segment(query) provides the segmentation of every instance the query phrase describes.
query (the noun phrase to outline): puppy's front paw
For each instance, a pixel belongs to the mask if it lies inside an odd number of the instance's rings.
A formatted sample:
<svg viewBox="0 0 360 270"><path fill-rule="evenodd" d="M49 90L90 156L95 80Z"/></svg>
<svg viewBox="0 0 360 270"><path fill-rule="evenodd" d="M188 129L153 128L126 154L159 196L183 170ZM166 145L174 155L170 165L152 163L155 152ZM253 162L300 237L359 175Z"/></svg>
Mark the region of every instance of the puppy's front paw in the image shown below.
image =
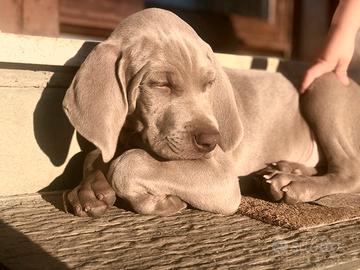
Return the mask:
<svg viewBox="0 0 360 270"><path fill-rule="evenodd" d="M314 184L312 178L307 176L315 173L315 169L311 170L313 168L308 168L300 164L283 161L270 164L265 168L257 173L257 179L263 189L266 193L269 199L273 201L282 201L291 204L299 202L307 202L313 200L313 196L311 188Z"/></svg>
<svg viewBox="0 0 360 270"><path fill-rule="evenodd" d="M72 212L74 215L83 217L86 216L98 217L104 214L115 202L116 198L116 194L107 181L105 177L101 171L96 171L89 175L76 187L72 190L64 194L64 204L65 208Z"/></svg>

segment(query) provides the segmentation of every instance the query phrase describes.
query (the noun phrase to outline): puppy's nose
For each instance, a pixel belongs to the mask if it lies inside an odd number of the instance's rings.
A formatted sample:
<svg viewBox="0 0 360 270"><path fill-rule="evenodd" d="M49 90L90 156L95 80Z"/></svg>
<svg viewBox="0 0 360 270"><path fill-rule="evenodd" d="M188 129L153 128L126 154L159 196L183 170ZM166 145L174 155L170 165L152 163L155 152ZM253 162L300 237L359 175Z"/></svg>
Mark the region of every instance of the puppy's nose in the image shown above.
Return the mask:
<svg viewBox="0 0 360 270"><path fill-rule="evenodd" d="M194 135L194 144L197 149L201 152L205 152L207 153L212 151L216 146L219 142L220 138L220 136L219 132L215 131L210 131L212 132L204 132L198 133Z"/></svg>

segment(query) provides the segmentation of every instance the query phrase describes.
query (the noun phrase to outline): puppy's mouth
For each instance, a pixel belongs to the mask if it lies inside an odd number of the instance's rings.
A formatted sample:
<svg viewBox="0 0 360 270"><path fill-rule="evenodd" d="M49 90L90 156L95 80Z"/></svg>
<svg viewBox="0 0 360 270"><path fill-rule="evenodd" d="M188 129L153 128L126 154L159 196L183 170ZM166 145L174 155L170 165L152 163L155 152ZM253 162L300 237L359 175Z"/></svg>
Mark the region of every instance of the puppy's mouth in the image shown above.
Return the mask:
<svg viewBox="0 0 360 270"><path fill-rule="evenodd" d="M151 147L153 152L158 156L166 160L189 160L204 159L208 159L212 157L213 151L209 152L205 152L197 151L195 147L190 142L185 145L177 140L169 136L165 136L163 140L160 140Z"/></svg>

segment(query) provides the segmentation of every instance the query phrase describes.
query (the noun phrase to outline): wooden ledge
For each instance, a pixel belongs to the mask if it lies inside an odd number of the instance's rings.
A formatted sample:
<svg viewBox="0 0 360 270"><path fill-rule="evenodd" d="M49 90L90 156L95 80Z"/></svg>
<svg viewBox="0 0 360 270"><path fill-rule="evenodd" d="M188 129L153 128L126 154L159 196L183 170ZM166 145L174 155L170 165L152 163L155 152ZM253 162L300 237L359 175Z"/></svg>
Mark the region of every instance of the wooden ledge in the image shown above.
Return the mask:
<svg viewBox="0 0 360 270"><path fill-rule="evenodd" d="M20 35L0 33L0 62L11 63L16 63L38 65L67 66L78 67L83 61L89 53L98 42L94 41L88 41L71 39L34 36ZM254 57L243 55L236 55L217 53L215 53L221 63L224 67L243 69L250 69L252 65ZM262 59L267 62L264 67L267 71L276 71L278 67L280 60L279 58L271 57L266 58L262 57L256 59Z"/></svg>
<svg viewBox="0 0 360 270"><path fill-rule="evenodd" d="M237 214L227 217L194 210L187 210L181 214L169 217L142 216L114 207L100 219L80 218L61 212L50 203L58 193L44 195L34 194L8 197L0 199L0 262L11 269L150 269L176 269L180 268L195 269L227 269L233 267L239 269L326 269L356 269L360 264L358 256L360 249L360 234L356 233L360 230L360 220L316 228L309 231L293 231L269 225Z"/></svg>

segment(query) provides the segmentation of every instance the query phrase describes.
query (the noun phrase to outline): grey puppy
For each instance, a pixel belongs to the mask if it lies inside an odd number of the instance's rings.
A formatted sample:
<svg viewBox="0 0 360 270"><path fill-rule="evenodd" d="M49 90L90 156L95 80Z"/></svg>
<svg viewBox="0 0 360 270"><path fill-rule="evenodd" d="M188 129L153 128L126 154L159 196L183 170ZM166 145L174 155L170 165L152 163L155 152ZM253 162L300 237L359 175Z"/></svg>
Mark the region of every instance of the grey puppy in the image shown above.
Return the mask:
<svg viewBox="0 0 360 270"><path fill-rule="evenodd" d="M100 216L114 203L116 195L128 201L136 212L145 214L170 215L179 212L189 204L203 210L224 214L235 213L241 200L238 177L261 169L261 184L272 200L291 203L312 201L329 194L359 192L360 188L360 106L360 88L353 82L347 87L340 84L333 74L328 74L316 80L300 101L297 90L282 74L262 71L224 69L216 59L209 45L202 41L192 28L171 12L158 9L147 9L125 19L114 31L108 39L97 46L82 64L65 96L63 104L66 114L78 132L98 148L86 157L83 181L65 196L78 216ZM326 169L322 174L316 167L324 164ZM274 163L265 168L266 163Z"/></svg>

